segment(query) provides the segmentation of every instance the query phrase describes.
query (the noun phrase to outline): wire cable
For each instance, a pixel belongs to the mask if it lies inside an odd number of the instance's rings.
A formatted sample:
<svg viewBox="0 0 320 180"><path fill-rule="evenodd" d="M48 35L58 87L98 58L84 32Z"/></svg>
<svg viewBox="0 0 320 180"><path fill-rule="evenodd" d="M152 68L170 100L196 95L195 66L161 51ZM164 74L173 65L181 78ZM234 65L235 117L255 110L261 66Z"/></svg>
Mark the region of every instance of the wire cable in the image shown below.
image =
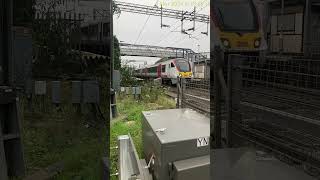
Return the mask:
<svg viewBox="0 0 320 180"><path fill-rule="evenodd" d="M179 26L180 25L176 26L175 27L173 30L169 29L169 33L168 31L164 36L162 34L161 36L161 40L155 44L158 45L159 44L170 36L168 36L171 32L172 34L172 31L176 30ZM177 25L176 24L181 20L178 20L172 25L171 26ZM164 37L166 38L163 38Z"/></svg>
<svg viewBox="0 0 320 180"><path fill-rule="evenodd" d="M171 36L169 34L171 33L179 27L181 25L176 26L173 30L172 30L165 34L165 36L161 36L161 40L160 41L155 44L158 45L169 37ZM207 6L211 3L210 2L208 3L202 7L201 7L199 11L196 12L199 12L203 10L207 7L209 7ZM176 20L178 21L174 24L176 24L180 21L182 20ZM202 0L202 3L206 1L208 0L204 0L203 2ZM199 27L202 27L206 24L203 25ZM200 34L201 36L201 33ZM166 38L163 38L164 37Z"/></svg>
<svg viewBox="0 0 320 180"><path fill-rule="evenodd" d="M151 15L148 15L148 17L145 22L141 30L140 31L138 36L134 44L136 45L137 42L141 36L142 33L145 28L146 25L149 20ZM159 0L157 0L155 4L155 6L158 4Z"/></svg>
<svg viewBox="0 0 320 180"><path fill-rule="evenodd" d="M136 45L137 42L141 36L142 33L147 23L150 18L150 15L149 15L142 28L140 31L138 36L134 44Z"/></svg>

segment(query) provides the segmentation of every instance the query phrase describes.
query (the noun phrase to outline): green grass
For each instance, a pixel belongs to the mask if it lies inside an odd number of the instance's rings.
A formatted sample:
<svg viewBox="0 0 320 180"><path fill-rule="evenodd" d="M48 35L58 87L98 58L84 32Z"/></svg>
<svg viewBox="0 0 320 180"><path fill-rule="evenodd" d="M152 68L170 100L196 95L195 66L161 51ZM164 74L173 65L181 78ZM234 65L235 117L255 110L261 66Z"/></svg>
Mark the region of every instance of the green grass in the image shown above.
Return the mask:
<svg viewBox="0 0 320 180"><path fill-rule="evenodd" d="M24 118L22 123L23 135L24 152L27 170L27 175L31 174L58 162L63 162L64 168L62 172L53 178L55 180L100 180L101 172L100 161L106 151L106 143L110 140L106 138L106 126L101 122L100 128L88 127L85 126L89 119L88 112L84 112L84 115L78 113L72 105L67 101L70 91L66 90L63 104L62 111L56 111L55 107L51 104L49 98L42 100L38 98L33 102L34 112L28 112L27 102L21 102L22 106ZM141 100L138 101L125 95L119 96L117 104L119 115L117 119L113 120L111 124L110 141L110 147L115 147L117 144L117 136L122 135L131 134L137 149L139 155L142 159L141 122L142 116L141 111L174 108L175 104L174 100L167 98L162 88L158 87L153 87L149 86L143 88ZM117 150L111 150L111 173L116 173ZM108 101L107 105L103 105L102 111L108 109ZM45 110L40 108L45 106Z"/></svg>
<svg viewBox="0 0 320 180"><path fill-rule="evenodd" d="M22 123L23 133L24 152L27 171L27 175L33 174L40 169L45 168L57 162L63 162L64 166L63 171L52 179L56 180L101 180L101 159L106 153L106 144L108 140L106 137L106 130L105 122L100 121L98 126L94 127L87 127L88 119L92 119L88 112L91 110L86 109L83 114L79 114L76 110L70 103L66 101L63 103L61 111L57 111L55 107L50 103L50 99L48 98L43 101L40 99L36 99L33 104L34 112L27 111L27 103L22 101L24 118ZM40 105L45 105L45 111L40 109Z"/></svg>
<svg viewBox="0 0 320 180"><path fill-rule="evenodd" d="M154 110L161 109L170 109L175 108L175 101L167 97L162 89L158 87L151 88L144 88L143 95L139 101L135 100L131 96L123 95L119 95L117 99L118 100L117 104L119 116L111 123L110 143L110 147L117 147L117 137L120 135L125 135L130 134L133 140L140 158L143 158L142 139L141 123L142 117L142 111ZM117 172L117 150L111 150L110 156L111 164L111 172L112 174ZM115 180L118 178L114 177L110 178Z"/></svg>
<svg viewBox="0 0 320 180"><path fill-rule="evenodd" d="M105 127L100 129L92 127L86 128L84 119L81 117L72 117L68 116L68 113L62 112L60 116L56 114L39 115L31 114L26 115L24 126L24 145L28 174L31 174L38 169L46 167L57 162L63 162L64 168L61 174L57 175L54 179L59 180L65 180L74 179L85 180L89 179L96 180L100 179L100 170L101 170L99 162L103 155L106 141L104 137L106 131Z"/></svg>

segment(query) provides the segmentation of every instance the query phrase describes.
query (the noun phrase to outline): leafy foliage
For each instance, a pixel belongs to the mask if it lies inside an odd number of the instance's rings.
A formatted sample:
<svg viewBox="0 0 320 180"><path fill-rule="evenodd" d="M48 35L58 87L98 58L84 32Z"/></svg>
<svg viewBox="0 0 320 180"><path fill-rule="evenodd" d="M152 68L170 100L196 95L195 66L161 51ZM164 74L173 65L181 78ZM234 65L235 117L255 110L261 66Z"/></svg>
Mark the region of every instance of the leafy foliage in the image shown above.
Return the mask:
<svg viewBox="0 0 320 180"><path fill-rule="evenodd" d="M121 12L121 10L120 9L114 1L112 1L113 5L112 3L113 9L113 14L117 14L119 16Z"/></svg>
<svg viewBox="0 0 320 180"><path fill-rule="evenodd" d="M13 18L13 22L15 26L20 26L31 27L33 14L32 7L34 6L32 6L35 0L26 0L22 1L13 1L13 14L14 14Z"/></svg>
<svg viewBox="0 0 320 180"><path fill-rule="evenodd" d="M113 41L114 45L113 50L113 55L114 69L116 70L120 70L121 66L120 48L119 41L116 36L113 37L114 43Z"/></svg>
<svg viewBox="0 0 320 180"><path fill-rule="evenodd" d="M83 72L81 61L80 53L72 50L72 44L80 43L80 33L79 28L80 26L79 21L71 20L72 21L58 18L56 13L53 13L56 6L57 1L54 0L50 1L39 1L36 5L39 13L47 18L43 19L35 20L33 24L33 46L35 50L34 53L34 63L33 72L35 76L60 76L66 74L72 74L79 73Z"/></svg>
<svg viewBox="0 0 320 180"><path fill-rule="evenodd" d="M121 76L121 86L134 86L138 85L138 81L137 80L133 75L133 70L135 70L131 67L126 65L123 65L120 70Z"/></svg>

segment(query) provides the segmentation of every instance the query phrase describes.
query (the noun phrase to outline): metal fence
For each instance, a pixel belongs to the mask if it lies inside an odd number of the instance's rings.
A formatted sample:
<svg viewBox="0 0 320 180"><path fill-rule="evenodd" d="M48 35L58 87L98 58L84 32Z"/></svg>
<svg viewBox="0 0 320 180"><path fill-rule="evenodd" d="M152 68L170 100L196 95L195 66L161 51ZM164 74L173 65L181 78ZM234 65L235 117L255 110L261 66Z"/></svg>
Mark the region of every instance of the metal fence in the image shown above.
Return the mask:
<svg viewBox="0 0 320 180"><path fill-rule="evenodd" d="M177 98L177 107L182 108L190 108L198 111L207 115L211 114L210 113L210 81L207 79L181 79L181 77L178 81L177 88L178 93Z"/></svg>
<svg viewBox="0 0 320 180"><path fill-rule="evenodd" d="M227 117L225 120L226 128L226 141L229 146L236 146L244 144L236 138L246 139L245 141L253 143L284 157L290 162L303 166L309 173L312 172L314 176L319 176L320 162L320 95L320 60L315 60L303 58L285 57L267 57L262 61L259 57L251 56L229 55L228 60L228 72L225 78L227 82L226 94L227 109Z"/></svg>

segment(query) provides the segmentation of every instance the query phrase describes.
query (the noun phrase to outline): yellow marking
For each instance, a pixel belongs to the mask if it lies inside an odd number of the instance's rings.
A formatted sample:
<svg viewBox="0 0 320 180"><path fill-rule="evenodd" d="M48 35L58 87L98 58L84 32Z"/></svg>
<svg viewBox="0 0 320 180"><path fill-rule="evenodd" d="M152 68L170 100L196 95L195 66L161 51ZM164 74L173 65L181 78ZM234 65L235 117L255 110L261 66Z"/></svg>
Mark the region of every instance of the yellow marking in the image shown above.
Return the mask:
<svg viewBox="0 0 320 180"><path fill-rule="evenodd" d="M192 72L180 72L179 75L180 73L180 77L184 78L188 78L192 76Z"/></svg>
<svg viewBox="0 0 320 180"><path fill-rule="evenodd" d="M221 39L225 39L229 41L230 50L235 49L240 49L244 48L250 50L255 50L259 49L254 47L255 40L256 40L262 37L261 33L259 32L249 33L245 33L241 35L238 34L233 32L221 32L220 30L219 34ZM260 43L261 45L261 42Z"/></svg>

